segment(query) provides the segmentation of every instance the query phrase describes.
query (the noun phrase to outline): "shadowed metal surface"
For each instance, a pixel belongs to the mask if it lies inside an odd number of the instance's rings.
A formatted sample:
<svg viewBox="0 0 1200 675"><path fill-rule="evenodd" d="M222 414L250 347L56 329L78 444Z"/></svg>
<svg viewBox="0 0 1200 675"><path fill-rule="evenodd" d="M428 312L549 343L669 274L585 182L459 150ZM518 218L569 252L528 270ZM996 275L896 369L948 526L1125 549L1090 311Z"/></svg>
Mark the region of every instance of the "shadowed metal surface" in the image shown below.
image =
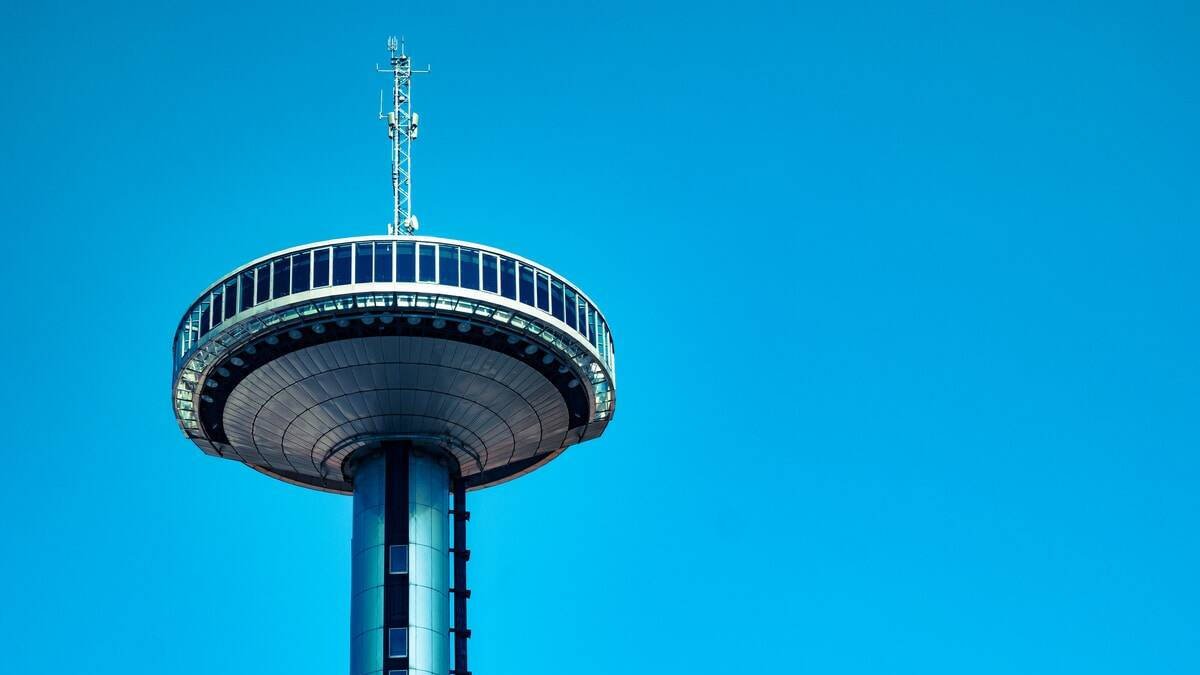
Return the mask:
<svg viewBox="0 0 1200 675"><path fill-rule="evenodd" d="M452 439L450 446L466 476L559 450L567 443L569 418L562 396L548 380L530 366L507 355L465 343L426 337L383 336L345 340L304 348L274 360L250 373L230 394L222 420L230 443L243 461L265 470L345 483L342 462L356 450L375 439L390 437L423 437Z"/></svg>

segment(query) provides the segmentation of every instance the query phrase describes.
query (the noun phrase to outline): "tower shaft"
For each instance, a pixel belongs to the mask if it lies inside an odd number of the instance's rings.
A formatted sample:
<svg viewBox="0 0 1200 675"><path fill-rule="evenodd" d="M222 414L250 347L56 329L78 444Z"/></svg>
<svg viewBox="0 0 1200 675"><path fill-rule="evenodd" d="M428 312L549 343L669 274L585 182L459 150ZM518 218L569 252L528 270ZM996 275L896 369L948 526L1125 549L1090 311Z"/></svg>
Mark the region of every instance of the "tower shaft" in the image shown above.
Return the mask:
<svg viewBox="0 0 1200 675"><path fill-rule="evenodd" d="M354 520L352 540L351 675L384 675L396 671L406 671L412 675L448 675L450 668L449 586L449 511L450 471L442 457L404 442L385 446L356 463L354 474Z"/></svg>

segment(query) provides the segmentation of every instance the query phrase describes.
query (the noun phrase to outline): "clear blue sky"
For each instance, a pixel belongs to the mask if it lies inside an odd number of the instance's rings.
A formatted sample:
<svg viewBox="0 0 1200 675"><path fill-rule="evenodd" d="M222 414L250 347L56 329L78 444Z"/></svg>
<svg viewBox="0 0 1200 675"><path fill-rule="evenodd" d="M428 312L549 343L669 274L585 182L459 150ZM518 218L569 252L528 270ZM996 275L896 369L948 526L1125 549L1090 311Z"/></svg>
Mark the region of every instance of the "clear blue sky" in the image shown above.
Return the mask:
<svg viewBox="0 0 1200 675"><path fill-rule="evenodd" d="M1200 289L1200 11L1195 3L748 3L390 3L368 6L7 3L0 7L0 221L8 237L4 388L5 486L0 493L0 669L10 673L339 673L347 668L350 500L291 487L200 453L178 433L169 405L170 341L178 317L201 289L240 262L295 243L382 231L390 216L386 135L375 118L386 35L404 32L417 61L434 65L414 86L423 134L415 149L415 204L427 233L497 244L553 266L586 288L610 317L620 358L620 407L606 435L530 476L474 496L472 526L472 670L483 675L723 673L1087 674L1200 672L1200 457L1197 293Z"/></svg>

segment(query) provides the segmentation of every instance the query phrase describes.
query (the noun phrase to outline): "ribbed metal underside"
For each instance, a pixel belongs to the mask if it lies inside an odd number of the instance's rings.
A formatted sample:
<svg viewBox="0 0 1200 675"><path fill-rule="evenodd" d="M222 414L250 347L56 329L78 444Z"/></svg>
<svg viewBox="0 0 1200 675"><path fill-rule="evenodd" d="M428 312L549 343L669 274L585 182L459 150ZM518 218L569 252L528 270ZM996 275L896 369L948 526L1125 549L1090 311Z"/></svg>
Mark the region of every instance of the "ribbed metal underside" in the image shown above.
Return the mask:
<svg viewBox="0 0 1200 675"><path fill-rule="evenodd" d="M299 349L268 362L247 375L230 393L222 418L223 429L240 460L270 474L341 491L349 486L342 463L359 448L390 438L444 439L467 476L538 462L580 439L569 430L569 411L560 391L538 371L514 357L476 345L431 337L383 336L340 340Z"/></svg>

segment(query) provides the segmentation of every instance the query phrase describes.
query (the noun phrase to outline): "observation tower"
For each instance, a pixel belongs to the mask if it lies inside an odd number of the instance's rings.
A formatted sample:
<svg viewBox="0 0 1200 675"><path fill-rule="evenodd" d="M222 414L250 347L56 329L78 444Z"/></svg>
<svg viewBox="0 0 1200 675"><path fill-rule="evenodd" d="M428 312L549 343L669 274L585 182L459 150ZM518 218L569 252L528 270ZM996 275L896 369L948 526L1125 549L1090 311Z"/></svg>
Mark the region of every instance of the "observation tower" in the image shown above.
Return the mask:
<svg viewBox="0 0 1200 675"><path fill-rule="evenodd" d="M393 218L387 235L334 239L284 249L242 265L203 291L182 317L173 341L172 404L181 430L202 452L242 463L263 474L298 486L353 496L350 675L468 674L467 492L505 482L545 465L571 446L600 436L613 416L616 399L614 346L608 323L589 296L563 276L532 260L483 244L418 235L411 199L411 146L418 136L419 116L411 110L411 79L418 72L394 37L388 41L393 92L391 112L381 113L391 140Z"/></svg>

